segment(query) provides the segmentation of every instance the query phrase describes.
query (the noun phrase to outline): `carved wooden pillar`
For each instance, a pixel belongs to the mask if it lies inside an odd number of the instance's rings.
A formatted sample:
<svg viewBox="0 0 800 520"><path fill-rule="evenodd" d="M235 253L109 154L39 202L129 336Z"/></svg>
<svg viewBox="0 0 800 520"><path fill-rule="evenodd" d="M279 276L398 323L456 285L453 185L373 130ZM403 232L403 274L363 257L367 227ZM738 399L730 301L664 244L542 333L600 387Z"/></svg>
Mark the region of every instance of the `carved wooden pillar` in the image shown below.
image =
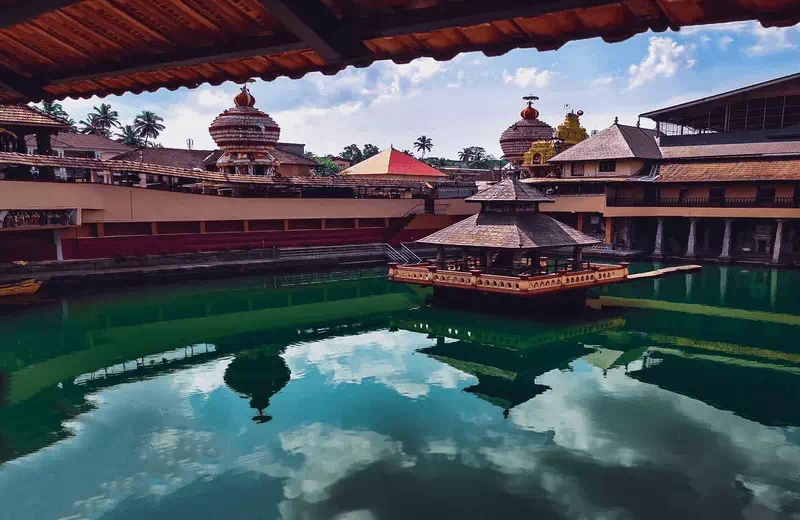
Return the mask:
<svg viewBox="0 0 800 520"><path fill-rule="evenodd" d="M697 229L697 218L690 218L690 224L687 249L685 256L691 258L695 256L695 252Z"/></svg>
<svg viewBox="0 0 800 520"><path fill-rule="evenodd" d="M777 219L777 225L775 239L773 247L773 251L772 262L777 264L780 260L783 239L784 221L783 219Z"/></svg>
<svg viewBox="0 0 800 520"><path fill-rule="evenodd" d="M664 224L664 217L657 217L657 226L654 249L652 254L656 257L663 257L663 246Z"/></svg>
<svg viewBox="0 0 800 520"><path fill-rule="evenodd" d="M725 218L725 226L722 249L721 253L719 257L721 259L726 260L730 259L730 255L732 232L732 223L733 219L729 218Z"/></svg>

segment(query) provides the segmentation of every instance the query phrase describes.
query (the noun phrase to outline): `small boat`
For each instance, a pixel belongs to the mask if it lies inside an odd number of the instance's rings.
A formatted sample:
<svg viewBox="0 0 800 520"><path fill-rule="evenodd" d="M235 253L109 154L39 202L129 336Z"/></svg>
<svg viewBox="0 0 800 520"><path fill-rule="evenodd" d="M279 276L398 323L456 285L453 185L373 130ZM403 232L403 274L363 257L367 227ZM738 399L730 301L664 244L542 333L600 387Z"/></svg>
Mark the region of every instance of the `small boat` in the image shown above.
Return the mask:
<svg viewBox="0 0 800 520"><path fill-rule="evenodd" d="M10 284L0 285L0 297L18 296L35 294L40 288L43 282L35 279L30 279Z"/></svg>

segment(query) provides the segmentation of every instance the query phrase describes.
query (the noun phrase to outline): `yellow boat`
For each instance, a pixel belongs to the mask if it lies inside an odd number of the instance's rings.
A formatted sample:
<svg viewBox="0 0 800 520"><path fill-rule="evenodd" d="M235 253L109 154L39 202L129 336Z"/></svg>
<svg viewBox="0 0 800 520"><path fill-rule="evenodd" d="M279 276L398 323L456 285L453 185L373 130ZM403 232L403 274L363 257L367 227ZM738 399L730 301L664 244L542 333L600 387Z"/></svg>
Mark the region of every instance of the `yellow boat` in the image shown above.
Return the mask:
<svg viewBox="0 0 800 520"><path fill-rule="evenodd" d="M40 288L43 282L33 279L29 279L11 284L0 285L0 297L18 296L35 294Z"/></svg>

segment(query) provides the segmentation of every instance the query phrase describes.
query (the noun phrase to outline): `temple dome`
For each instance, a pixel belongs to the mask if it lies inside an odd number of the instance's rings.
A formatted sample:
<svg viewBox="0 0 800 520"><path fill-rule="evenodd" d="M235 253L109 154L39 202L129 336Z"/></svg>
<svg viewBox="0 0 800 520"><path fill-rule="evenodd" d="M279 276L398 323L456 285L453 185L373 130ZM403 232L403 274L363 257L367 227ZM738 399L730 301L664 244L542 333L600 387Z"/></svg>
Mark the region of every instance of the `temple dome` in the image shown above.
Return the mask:
<svg viewBox="0 0 800 520"><path fill-rule="evenodd" d="M280 127L269 115L254 107L255 99L245 86L242 90L234 99L235 106L224 111L210 124L209 131L212 138L223 153L217 162L218 168L227 173L250 174L261 174L262 168L254 169L247 166L271 167L276 165L276 161L271 153L280 138ZM269 174L265 169L264 174Z"/></svg>
<svg viewBox="0 0 800 520"><path fill-rule="evenodd" d="M506 159L516 166L520 165L523 161L524 155L534 142L553 139L554 129L546 123L538 119L539 113L532 105L532 100L539 99L534 96L528 96L528 106L522 110L521 115L522 119L505 130L500 138L500 145Z"/></svg>

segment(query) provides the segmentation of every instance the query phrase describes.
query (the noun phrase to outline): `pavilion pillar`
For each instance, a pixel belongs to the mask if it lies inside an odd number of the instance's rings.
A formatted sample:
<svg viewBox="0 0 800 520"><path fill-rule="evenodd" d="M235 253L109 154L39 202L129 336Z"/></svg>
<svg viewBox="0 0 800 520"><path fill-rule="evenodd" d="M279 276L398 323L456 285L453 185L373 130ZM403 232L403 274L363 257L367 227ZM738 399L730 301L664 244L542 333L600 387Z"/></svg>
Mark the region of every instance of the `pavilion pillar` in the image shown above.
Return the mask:
<svg viewBox="0 0 800 520"><path fill-rule="evenodd" d="M139 177L139 181L138 186L144 188L148 187L147 186L147 178L146 174L141 174L140 172Z"/></svg>
<svg viewBox="0 0 800 520"><path fill-rule="evenodd" d="M53 232L54 242L56 249L56 260L61 261L65 260L64 259L62 245L62 235L60 229L54 229Z"/></svg>
<svg viewBox="0 0 800 520"><path fill-rule="evenodd" d="M522 268L522 257L523 255L522 251L516 251L513 253L512 268L515 272L519 272Z"/></svg>
<svg viewBox="0 0 800 520"><path fill-rule="evenodd" d="M733 219L729 218L725 218L725 227L722 248L719 258L723 260L729 260L730 258L731 241L732 231L732 225Z"/></svg>
<svg viewBox="0 0 800 520"><path fill-rule="evenodd" d="M627 218L625 222L624 245L625 249L632 249L633 239L633 219Z"/></svg>
<svg viewBox="0 0 800 520"><path fill-rule="evenodd" d="M711 227L708 225L706 225L703 232L703 250L702 248L703 253L707 254L710 249L710 239Z"/></svg>
<svg viewBox="0 0 800 520"><path fill-rule="evenodd" d="M577 271L581 269L582 261L583 257L582 256L582 246L575 246L573 253L573 271Z"/></svg>
<svg viewBox="0 0 800 520"><path fill-rule="evenodd" d="M690 224L687 249L685 256L692 259L695 255L696 240L697 222L697 218L690 218Z"/></svg>
<svg viewBox="0 0 800 520"><path fill-rule="evenodd" d="M784 219L778 219L775 238L773 246L773 250L772 263L779 263L780 259L781 252L783 239L784 223Z"/></svg>
<svg viewBox="0 0 800 520"><path fill-rule="evenodd" d="M531 261L531 265L534 269L534 273L538 273L541 269L541 258L538 252L534 251L532 254L528 254Z"/></svg>
<svg viewBox="0 0 800 520"><path fill-rule="evenodd" d="M492 257L493 252L491 251L487 251L486 254L486 266L487 268L491 268L493 266Z"/></svg>
<svg viewBox="0 0 800 520"><path fill-rule="evenodd" d="M469 258L469 254L468 250L466 248L462 249L462 271L469 271L468 264Z"/></svg>
<svg viewBox="0 0 800 520"><path fill-rule="evenodd" d="M440 268L444 268L446 262L445 251L445 250L444 246L437 246L437 263Z"/></svg>
<svg viewBox="0 0 800 520"><path fill-rule="evenodd" d="M664 224L664 217L657 217L657 227L655 241L654 249L652 255L659 258L663 257L663 246Z"/></svg>
<svg viewBox="0 0 800 520"><path fill-rule="evenodd" d="M605 243L609 244L613 244L614 233L613 218L609 217L605 217Z"/></svg>
<svg viewBox="0 0 800 520"><path fill-rule="evenodd" d="M50 133L46 132L38 132L36 135L37 148L36 153L39 155L43 155L52 156L53 154L51 144ZM53 167L47 167L41 166L39 169L39 176L41 180L51 181L55 180L55 171Z"/></svg>
<svg viewBox="0 0 800 520"><path fill-rule="evenodd" d="M577 215L577 219L576 228L578 231L583 232L584 230L584 214L582 213L578 213Z"/></svg>

